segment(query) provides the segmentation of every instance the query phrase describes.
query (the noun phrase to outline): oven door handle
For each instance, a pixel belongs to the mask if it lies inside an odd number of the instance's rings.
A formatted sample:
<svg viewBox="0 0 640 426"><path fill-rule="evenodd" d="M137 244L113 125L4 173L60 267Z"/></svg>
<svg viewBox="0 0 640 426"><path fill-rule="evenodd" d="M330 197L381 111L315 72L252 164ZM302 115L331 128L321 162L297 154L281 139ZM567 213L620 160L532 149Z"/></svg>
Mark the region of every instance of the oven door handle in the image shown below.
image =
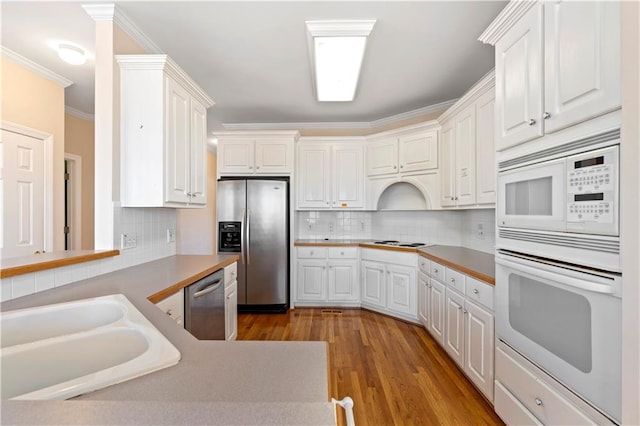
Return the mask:
<svg viewBox="0 0 640 426"><path fill-rule="evenodd" d="M613 279L611 279L611 284L599 283L587 279L585 274L585 279L580 279L566 275L546 270L549 266L542 263L536 267L529 266L518 260L506 260L500 256L496 256L496 263L510 268L518 272L523 272L533 276L564 284L569 286L587 291L606 294L615 294L616 290Z"/></svg>

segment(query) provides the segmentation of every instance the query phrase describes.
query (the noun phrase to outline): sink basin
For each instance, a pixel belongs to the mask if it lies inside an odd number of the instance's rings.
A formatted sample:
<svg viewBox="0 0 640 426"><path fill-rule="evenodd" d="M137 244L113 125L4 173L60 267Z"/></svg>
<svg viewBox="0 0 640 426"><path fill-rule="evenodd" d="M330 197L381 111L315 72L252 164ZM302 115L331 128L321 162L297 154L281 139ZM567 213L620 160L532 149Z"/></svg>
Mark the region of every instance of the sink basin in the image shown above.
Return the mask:
<svg viewBox="0 0 640 426"><path fill-rule="evenodd" d="M3 399L65 399L144 375L176 364L180 358L179 352L135 307L124 295L119 294L96 298L0 313L1 345L0 353L1 379L0 394Z"/></svg>

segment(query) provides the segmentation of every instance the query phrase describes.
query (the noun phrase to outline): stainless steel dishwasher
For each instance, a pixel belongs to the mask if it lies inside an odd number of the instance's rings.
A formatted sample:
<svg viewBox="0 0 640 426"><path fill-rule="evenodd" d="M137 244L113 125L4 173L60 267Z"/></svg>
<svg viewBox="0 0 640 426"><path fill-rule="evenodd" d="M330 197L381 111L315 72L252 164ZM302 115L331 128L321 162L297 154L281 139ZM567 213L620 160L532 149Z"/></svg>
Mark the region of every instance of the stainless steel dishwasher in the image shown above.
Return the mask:
<svg viewBox="0 0 640 426"><path fill-rule="evenodd" d="M197 281L186 288L185 301L185 329L200 340L225 340L224 287L223 270L220 270Z"/></svg>

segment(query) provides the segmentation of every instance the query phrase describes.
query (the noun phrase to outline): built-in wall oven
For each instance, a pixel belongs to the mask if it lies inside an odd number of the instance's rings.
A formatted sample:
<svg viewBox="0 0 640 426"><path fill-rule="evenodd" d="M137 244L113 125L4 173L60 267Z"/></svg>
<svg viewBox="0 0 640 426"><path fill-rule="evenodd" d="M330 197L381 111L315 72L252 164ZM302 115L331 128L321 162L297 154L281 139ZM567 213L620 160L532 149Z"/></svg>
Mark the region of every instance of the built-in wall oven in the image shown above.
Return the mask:
<svg viewBox="0 0 640 426"><path fill-rule="evenodd" d="M506 249L525 252L606 270L620 271L619 222L619 130L615 130L540 152L500 162L498 177L497 223L498 227L497 246Z"/></svg>
<svg viewBox="0 0 640 426"><path fill-rule="evenodd" d="M496 285L495 302L496 335L523 356L613 419L620 421L621 407L621 279L619 274L578 267L499 249L496 255Z"/></svg>

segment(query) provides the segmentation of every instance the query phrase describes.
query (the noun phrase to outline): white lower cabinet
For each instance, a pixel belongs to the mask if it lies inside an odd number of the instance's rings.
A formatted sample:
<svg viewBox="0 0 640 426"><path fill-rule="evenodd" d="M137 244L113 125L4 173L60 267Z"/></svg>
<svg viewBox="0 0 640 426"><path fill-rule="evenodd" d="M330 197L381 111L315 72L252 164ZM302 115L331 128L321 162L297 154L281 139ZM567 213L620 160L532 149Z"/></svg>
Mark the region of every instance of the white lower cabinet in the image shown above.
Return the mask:
<svg viewBox="0 0 640 426"><path fill-rule="evenodd" d="M183 326L184 320L184 292L182 289L170 296L156 303L156 306L164 312L171 318L179 324Z"/></svg>
<svg viewBox="0 0 640 426"><path fill-rule="evenodd" d="M225 297L224 303L225 321L225 340L229 341L232 340L236 340L237 336L237 263L234 263L224 268L224 277L225 289L224 293Z"/></svg>
<svg viewBox="0 0 640 426"><path fill-rule="evenodd" d="M445 326L445 286L439 282L432 278L431 277L429 288L428 300L429 302L428 310L429 314L429 326L428 330L440 345L444 346Z"/></svg>
<svg viewBox="0 0 640 426"><path fill-rule="evenodd" d="M297 252L297 264L295 305L300 306L359 306L360 298L360 292L358 268L358 256L357 247L340 247L328 249L321 247L298 247Z"/></svg>
<svg viewBox="0 0 640 426"><path fill-rule="evenodd" d="M486 395L489 400L493 400L494 356L494 315L467 299L465 302L465 315L464 370L469 379Z"/></svg>
<svg viewBox="0 0 640 426"><path fill-rule="evenodd" d="M420 270L418 273L418 286L417 290L418 296L418 318L421 324L427 329L429 329L429 288L430 280L428 276Z"/></svg>
<svg viewBox="0 0 640 426"><path fill-rule="evenodd" d="M384 263L363 260L361 263L362 289L362 294L361 299L363 304L382 308L386 307L386 300L385 283L386 271Z"/></svg>
<svg viewBox="0 0 640 426"><path fill-rule="evenodd" d="M445 304L445 349L451 358L462 368L464 368L464 362L465 326L464 321L465 317L463 312L465 302L464 297L455 292L450 289L446 289Z"/></svg>

